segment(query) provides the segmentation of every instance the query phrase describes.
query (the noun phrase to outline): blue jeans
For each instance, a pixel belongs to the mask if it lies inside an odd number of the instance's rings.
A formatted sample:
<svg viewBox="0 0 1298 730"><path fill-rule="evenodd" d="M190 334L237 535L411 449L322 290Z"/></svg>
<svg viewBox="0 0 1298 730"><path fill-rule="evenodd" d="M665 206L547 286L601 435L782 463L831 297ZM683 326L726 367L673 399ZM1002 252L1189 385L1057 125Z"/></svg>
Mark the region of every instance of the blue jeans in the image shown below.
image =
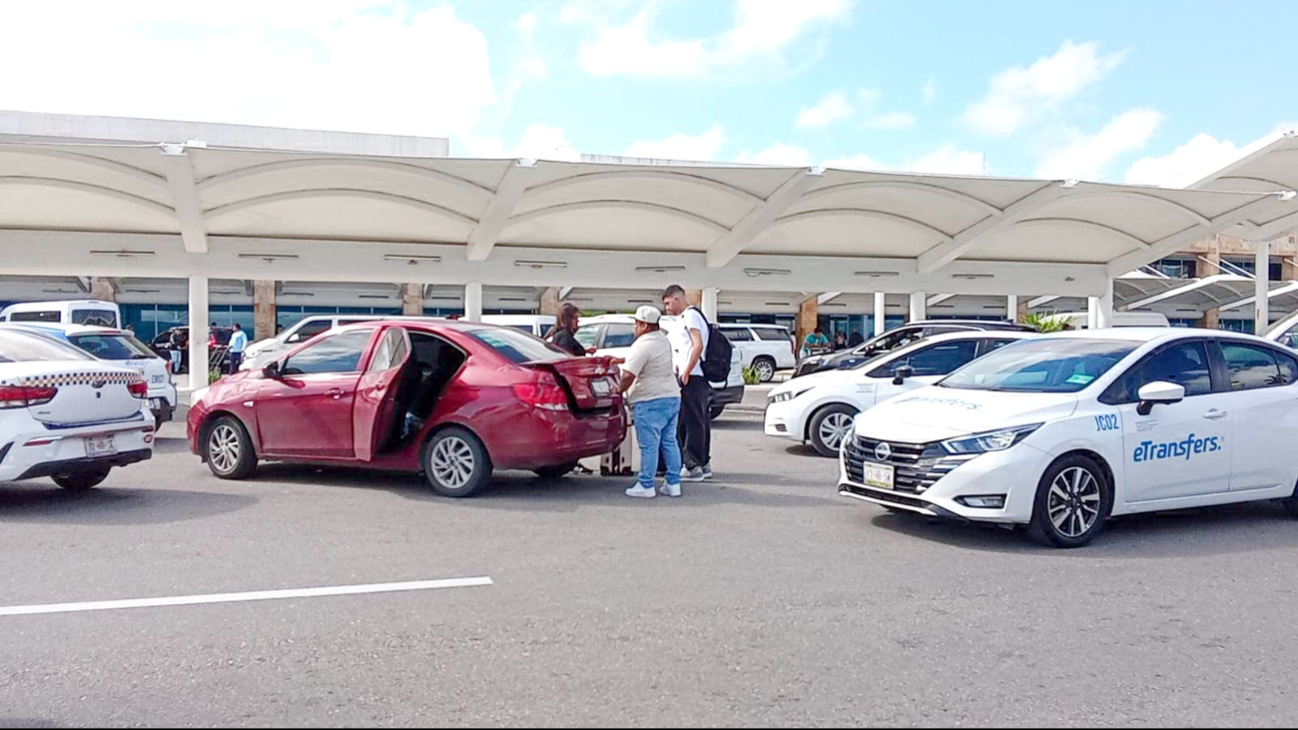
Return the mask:
<svg viewBox="0 0 1298 730"><path fill-rule="evenodd" d="M182 363L182 351L179 349L172 349L169 353L173 373L179 373Z"/></svg>
<svg viewBox="0 0 1298 730"><path fill-rule="evenodd" d="M641 454L641 466L637 483L642 488L653 489L661 450L665 461L667 485L678 485L681 479L682 459L677 433L681 404L681 398L670 397L634 403L632 407L636 434Z"/></svg>

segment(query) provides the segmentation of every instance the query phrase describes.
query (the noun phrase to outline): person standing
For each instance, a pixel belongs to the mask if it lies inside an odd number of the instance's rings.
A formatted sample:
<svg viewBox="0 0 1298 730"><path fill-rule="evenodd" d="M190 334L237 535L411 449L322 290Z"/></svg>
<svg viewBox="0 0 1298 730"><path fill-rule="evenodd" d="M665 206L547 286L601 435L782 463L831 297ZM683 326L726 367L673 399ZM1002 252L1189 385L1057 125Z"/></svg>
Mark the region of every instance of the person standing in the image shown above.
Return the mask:
<svg viewBox="0 0 1298 730"><path fill-rule="evenodd" d="M808 334L804 340L803 347L804 353L810 355L820 354L828 350L830 343L829 339L824 335L822 327L817 326L813 332Z"/></svg>
<svg viewBox="0 0 1298 730"><path fill-rule="evenodd" d="M172 374L180 374L183 363L183 354L187 339L183 330L179 328L173 328L170 333L168 340L169 354L170 365Z"/></svg>
<svg viewBox="0 0 1298 730"><path fill-rule="evenodd" d="M248 344L248 338L246 334L239 323L234 323L232 329L233 330L229 344L229 353L228 357L231 375L239 371L242 362L244 351Z"/></svg>
<svg viewBox="0 0 1298 730"><path fill-rule="evenodd" d="M561 307L557 316L557 322L547 338L552 344L576 357L585 357L589 352L575 339L575 333L579 326L579 311L576 306L570 303L564 303Z"/></svg>
<svg viewBox="0 0 1298 730"><path fill-rule="evenodd" d="M834 341L834 347L835 351L840 351L847 348L847 337L842 331L838 331L835 336Z"/></svg>
<svg viewBox="0 0 1298 730"><path fill-rule="evenodd" d="M688 304L685 289L679 285L672 285L663 292L662 298L665 312L680 318L680 326L672 332L671 339L675 369L681 388L680 440L684 465L683 481L696 482L711 479L713 475L710 455L711 389L702 371L702 358L707 349L710 332L707 319L698 308Z"/></svg>
<svg viewBox="0 0 1298 730"><path fill-rule="evenodd" d="M681 497L682 464L677 432L682 403L681 392L675 373L673 347L659 327L661 312L652 306L641 306L636 310L634 327L635 339L621 369L620 389L627 397L633 412L634 427L641 454L640 470L637 483L626 491L627 496L635 498L655 498L655 483L660 451L665 461L665 484L660 491L664 496Z"/></svg>

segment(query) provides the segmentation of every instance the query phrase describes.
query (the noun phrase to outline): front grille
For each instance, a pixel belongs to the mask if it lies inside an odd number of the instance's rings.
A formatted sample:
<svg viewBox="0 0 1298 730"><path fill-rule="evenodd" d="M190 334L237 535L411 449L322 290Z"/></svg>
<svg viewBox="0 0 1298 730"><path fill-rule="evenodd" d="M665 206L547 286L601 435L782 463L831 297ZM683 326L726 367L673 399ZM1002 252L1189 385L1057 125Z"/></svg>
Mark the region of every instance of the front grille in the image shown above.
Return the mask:
<svg viewBox="0 0 1298 730"><path fill-rule="evenodd" d="M888 460L879 460L874 453L881 440L862 438L853 438L846 442L844 449L844 462L849 480L863 485L864 462L889 464L895 467L895 491L921 495L940 479L977 455L950 455L938 443L915 444L888 442L892 453Z"/></svg>

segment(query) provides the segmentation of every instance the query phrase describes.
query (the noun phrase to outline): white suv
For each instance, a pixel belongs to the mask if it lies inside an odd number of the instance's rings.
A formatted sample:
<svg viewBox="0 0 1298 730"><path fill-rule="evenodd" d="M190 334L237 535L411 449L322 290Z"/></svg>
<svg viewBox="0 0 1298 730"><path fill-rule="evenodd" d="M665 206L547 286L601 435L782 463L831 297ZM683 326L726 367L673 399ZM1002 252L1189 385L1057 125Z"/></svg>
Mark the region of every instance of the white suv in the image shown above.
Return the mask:
<svg viewBox="0 0 1298 730"><path fill-rule="evenodd" d="M741 353L742 368L752 367L756 370L761 382L771 382L777 370L795 368L797 363L794 341L785 327L777 325L749 324L718 324L722 332L732 344L734 350Z"/></svg>

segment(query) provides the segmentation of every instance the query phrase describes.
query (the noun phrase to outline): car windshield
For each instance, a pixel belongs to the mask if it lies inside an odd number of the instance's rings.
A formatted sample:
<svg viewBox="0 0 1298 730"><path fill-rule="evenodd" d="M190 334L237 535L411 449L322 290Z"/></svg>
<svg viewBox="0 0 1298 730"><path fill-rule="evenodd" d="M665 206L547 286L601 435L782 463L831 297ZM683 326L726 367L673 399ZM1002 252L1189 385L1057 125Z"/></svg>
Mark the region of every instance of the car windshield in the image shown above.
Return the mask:
<svg viewBox="0 0 1298 730"><path fill-rule="evenodd" d="M107 327L118 327L117 314L114 310L106 309L73 309L71 313L72 324Z"/></svg>
<svg viewBox="0 0 1298 730"><path fill-rule="evenodd" d="M908 328L887 333L865 343L851 352L857 355L871 355L877 353L889 352L909 344L921 338L923 329L915 328Z"/></svg>
<svg viewBox="0 0 1298 730"><path fill-rule="evenodd" d="M5 331L0 333L0 362L57 361L67 361L94 360L90 355L68 344L43 335Z"/></svg>
<svg viewBox="0 0 1298 730"><path fill-rule="evenodd" d="M109 360L127 360L150 359L157 357L149 348L133 336L126 334L97 334L72 335L68 338L73 344L100 359Z"/></svg>
<svg viewBox="0 0 1298 730"><path fill-rule="evenodd" d="M521 364L558 361L570 358L570 354L556 348L533 336L508 328L472 330L469 334L476 339L492 348L514 363Z"/></svg>
<svg viewBox="0 0 1298 730"><path fill-rule="evenodd" d="M1092 340L1065 338L1050 338L1021 341L1004 347L957 370L937 385L956 389L1035 393L1068 393L1080 391L1102 376L1137 347L1138 343L1116 340Z"/></svg>

